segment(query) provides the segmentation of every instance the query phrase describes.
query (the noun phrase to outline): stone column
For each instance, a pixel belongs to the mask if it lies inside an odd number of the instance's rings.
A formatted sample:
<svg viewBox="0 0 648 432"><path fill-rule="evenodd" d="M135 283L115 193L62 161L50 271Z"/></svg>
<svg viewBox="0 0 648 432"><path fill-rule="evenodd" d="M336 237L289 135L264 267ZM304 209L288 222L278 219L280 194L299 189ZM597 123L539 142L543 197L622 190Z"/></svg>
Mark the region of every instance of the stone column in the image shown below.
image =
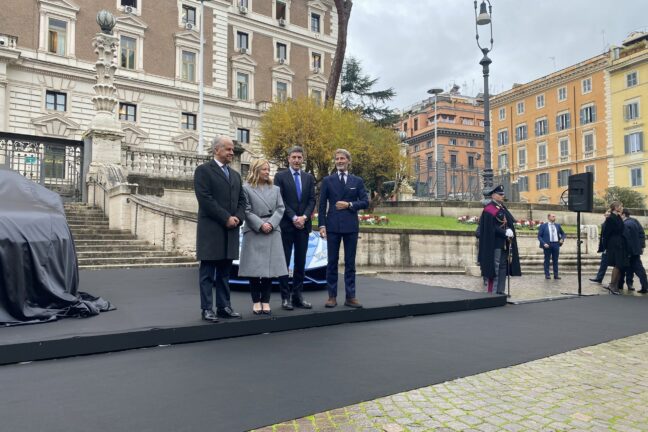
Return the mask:
<svg viewBox="0 0 648 432"><path fill-rule="evenodd" d="M8 65L19 61L21 54L17 47L17 37L13 36L8 36L9 43L5 45L0 45L0 131L4 132L8 132L9 101L8 88Z"/></svg>

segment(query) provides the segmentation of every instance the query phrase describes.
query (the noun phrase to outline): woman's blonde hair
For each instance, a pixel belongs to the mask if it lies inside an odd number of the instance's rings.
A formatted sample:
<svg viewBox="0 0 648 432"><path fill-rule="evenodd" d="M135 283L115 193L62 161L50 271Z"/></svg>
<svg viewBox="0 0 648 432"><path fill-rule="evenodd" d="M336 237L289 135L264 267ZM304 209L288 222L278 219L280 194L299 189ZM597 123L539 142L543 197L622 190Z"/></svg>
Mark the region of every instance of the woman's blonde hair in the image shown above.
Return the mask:
<svg viewBox="0 0 648 432"><path fill-rule="evenodd" d="M253 187L266 184L271 186L272 181L269 177L267 181L260 178L260 172L262 167L267 164L269 168L270 165L268 161L264 159L259 159L252 162L246 181Z"/></svg>
<svg viewBox="0 0 648 432"><path fill-rule="evenodd" d="M618 201L614 201L610 204L609 209L610 211L614 211L623 206L622 202Z"/></svg>

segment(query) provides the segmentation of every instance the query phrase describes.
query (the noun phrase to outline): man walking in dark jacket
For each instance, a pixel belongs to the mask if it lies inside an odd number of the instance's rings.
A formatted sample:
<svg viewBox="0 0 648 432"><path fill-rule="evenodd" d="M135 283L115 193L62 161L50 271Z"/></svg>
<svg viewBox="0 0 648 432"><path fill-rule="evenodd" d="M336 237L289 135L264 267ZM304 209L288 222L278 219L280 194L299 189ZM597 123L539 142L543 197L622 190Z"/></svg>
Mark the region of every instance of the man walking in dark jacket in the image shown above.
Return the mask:
<svg viewBox="0 0 648 432"><path fill-rule="evenodd" d="M625 278L627 287L630 291L634 290L633 285L633 274L637 275L641 284L641 288L640 293L648 293L648 281L646 273L641 260L641 255L645 246L645 235L644 230L640 223L635 219L630 217L630 212L624 208L622 217L624 221L624 236L626 240L627 248L630 255L630 265L625 270Z"/></svg>

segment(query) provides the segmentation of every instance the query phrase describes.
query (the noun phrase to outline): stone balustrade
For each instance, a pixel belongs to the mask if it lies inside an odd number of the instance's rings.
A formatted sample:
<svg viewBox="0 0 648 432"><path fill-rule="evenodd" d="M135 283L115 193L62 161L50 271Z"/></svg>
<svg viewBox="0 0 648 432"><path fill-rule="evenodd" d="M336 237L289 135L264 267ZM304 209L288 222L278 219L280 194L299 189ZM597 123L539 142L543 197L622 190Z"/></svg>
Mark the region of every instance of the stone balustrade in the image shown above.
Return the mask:
<svg viewBox="0 0 648 432"><path fill-rule="evenodd" d="M150 150L139 150L130 148L126 148L122 150L122 165L126 170L129 175L132 174L144 175L150 177L183 179L192 178L195 170L198 166L210 159L210 156L202 156L177 152L158 152Z"/></svg>

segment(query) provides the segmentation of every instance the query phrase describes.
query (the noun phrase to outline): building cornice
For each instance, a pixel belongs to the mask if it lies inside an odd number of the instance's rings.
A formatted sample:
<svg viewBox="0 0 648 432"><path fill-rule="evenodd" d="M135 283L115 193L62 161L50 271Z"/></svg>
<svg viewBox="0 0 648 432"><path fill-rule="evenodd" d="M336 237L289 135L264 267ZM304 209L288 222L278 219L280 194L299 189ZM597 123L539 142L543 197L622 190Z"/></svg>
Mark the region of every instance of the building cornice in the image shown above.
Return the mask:
<svg viewBox="0 0 648 432"><path fill-rule="evenodd" d="M443 136L463 138L480 140L484 140L484 133L443 128L437 128L437 136ZM419 135L406 139L404 142L408 144L415 144L429 140L434 138L434 130L430 130Z"/></svg>
<svg viewBox="0 0 648 432"><path fill-rule="evenodd" d="M634 66L638 64L648 62L648 49L640 55L633 57L625 58L614 61L608 69L610 73L616 72L623 69Z"/></svg>

